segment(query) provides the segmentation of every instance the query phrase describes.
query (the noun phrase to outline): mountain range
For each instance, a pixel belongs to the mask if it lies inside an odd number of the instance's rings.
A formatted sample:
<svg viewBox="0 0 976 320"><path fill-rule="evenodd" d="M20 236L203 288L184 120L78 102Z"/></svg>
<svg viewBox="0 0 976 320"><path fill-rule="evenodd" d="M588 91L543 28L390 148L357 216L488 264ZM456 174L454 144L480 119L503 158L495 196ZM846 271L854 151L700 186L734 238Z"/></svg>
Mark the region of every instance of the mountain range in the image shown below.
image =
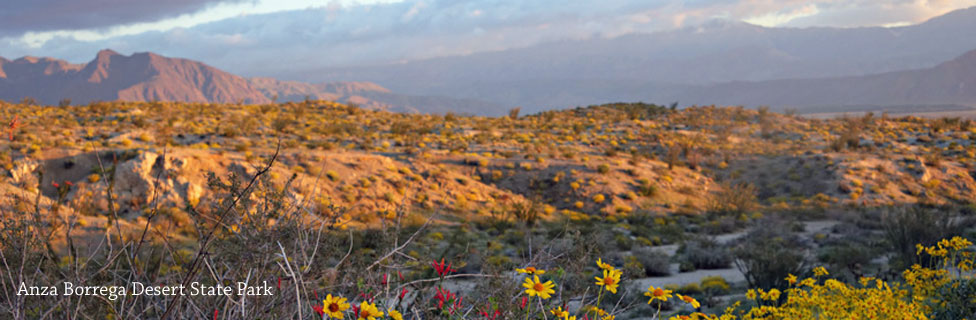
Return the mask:
<svg viewBox="0 0 976 320"><path fill-rule="evenodd" d="M269 77L244 78L192 60L166 57L151 53L136 53L128 56L104 49L88 64L74 64L51 58L23 57L12 61L0 57L0 100L15 101L30 97L43 104L57 104L65 98L77 103L115 100L250 103L323 99L400 112L502 114L512 107L522 107L524 112L618 101L679 102L682 106L707 104L756 106L767 105L780 110L791 108L806 113L925 107L969 108L976 105L976 38L968 34L976 28L976 8L958 10L916 25L890 28L767 28L739 22L717 21L699 26L663 32L545 43L523 48L439 58L388 65L307 70Z"/></svg>
<svg viewBox="0 0 976 320"><path fill-rule="evenodd" d="M808 111L837 112L862 108L892 108L900 106L976 106L976 50L972 50L956 58L931 68L883 73L872 75L830 78L773 80L757 82L731 82L722 84L689 88L679 94L670 97L687 103L703 105L713 104L730 105L769 105L782 109L790 107Z"/></svg>
<svg viewBox="0 0 976 320"><path fill-rule="evenodd" d="M0 100L15 101L30 98L40 103L51 105L67 101L83 104L95 101L169 101L260 104L275 101L297 101L309 98L354 103L366 108L383 109L400 112L445 112L470 108L495 108L496 106L473 100L396 94L374 83L356 82L309 83L261 78L246 78L231 74L199 62L186 59L164 57L153 53L137 53L126 56L111 50L103 50L88 64L72 64L65 61L51 58L23 57L12 61L0 57Z"/></svg>
<svg viewBox="0 0 976 320"><path fill-rule="evenodd" d="M807 28L764 27L736 21L716 20L702 25L660 32L630 34L612 38L594 38L543 43L521 48L376 66L317 69L278 75L306 81L346 80L376 82L394 91L422 95L434 94L483 100L507 106L522 106L525 111L593 104L611 101L644 101L664 103L678 101L684 106L698 100L701 87L732 82L759 82L788 79L846 78L900 71L931 68L976 48L976 38L970 34L976 29L976 7L951 12L918 24L899 27ZM820 103L789 101L794 105L813 106ZM773 104L773 102L747 100L749 104ZM729 102L708 101L725 104Z"/></svg>

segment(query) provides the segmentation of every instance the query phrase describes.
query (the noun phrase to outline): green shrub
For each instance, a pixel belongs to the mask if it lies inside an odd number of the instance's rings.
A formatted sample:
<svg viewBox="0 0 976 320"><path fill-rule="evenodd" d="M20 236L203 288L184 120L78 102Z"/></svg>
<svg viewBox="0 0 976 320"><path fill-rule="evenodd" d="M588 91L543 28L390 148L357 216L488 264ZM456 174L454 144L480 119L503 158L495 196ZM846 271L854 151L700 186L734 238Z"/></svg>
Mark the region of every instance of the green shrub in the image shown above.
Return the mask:
<svg viewBox="0 0 976 320"><path fill-rule="evenodd" d="M883 213L881 219L886 239L891 249L895 254L892 261L896 270L905 269L916 263L916 244L921 244L925 246L931 246L941 239L962 234L963 230L974 224L973 217L954 217L953 212L942 208L930 208L919 205L909 207L899 208ZM927 260L928 256L920 258ZM922 261L924 266L928 261Z"/></svg>
<svg viewBox="0 0 976 320"><path fill-rule="evenodd" d="M633 246L633 241L629 238L631 237L621 234L617 234L614 239L617 247L618 248L625 251L630 250Z"/></svg>
<svg viewBox="0 0 976 320"><path fill-rule="evenodd" d="M645 267L636 256L632 256L625 257L624 268L625 274L630 274L639 275L645 273Z"/></svg>
<svg viewBox="0 0 976 320"><path fill-rule="evenodd" d="M670 258L667 254L662 251L649 248L641 248L634 251L634 255L644 267L644 274L647 276L666 276L671 274L670 263L671 263Z"/></svg>
<svg viewBox="0 0 976 320"><path fill-rule="evenodd" d="M775 223L767 222L745 236L733 251L736 266L744 274L750 288L761 288L766 290L774 288L786 288L788 284L785 279L790 274L799 276L808 269L804 253L805 249L798 238L787 231L781 223Z"/></svg>
<svg viewBox="0 0 976 320"><path fill-rule="evenodd" d="M941 286L938 290L938 296L942 299L939 302L931 301L932 313L930 319L937 320L948 320L972 318L976 313L976 303L972 302L976 295L976 279L955 279Z"/></svg>
<svg viewBox="0 0 976 320"><path fill-rule="evenodd" d="M676 291L679 293L686 295L698 295L703 293L703 291L699 284L695 283L689 283L679 287Z"/></svg>
<svg viewBox="0 0 976 320"><path fill-rule="evenodd" d="M648 197L653 197L657 195L658 191L656 186L652 184L646 179L641 179L640 184L638 187L638 192L641 196Z"/></svg>
<svg viewBox="0 0 976 320"><path fill-rule="evenodd" d="M730 290L730 286L728 282L723 277L719 276L708 276L701 279L700 283L701 287L705 294L712 296L721 295L727 294Z"/></svg>
<svg viewBox="0 0 976 320"><path fill-rule="evenodd" d="M690 263L695 269L721 269L729 267L733 260L730 252L724 247L712 239L706 238L699 238L684 242L678 250L679 256L679 261Z"/></svg>
<svg viewBox="0 0 976 320"><path fill-rule="evenodd" d="M723 183L720 189L712 195L707 204L708 213L715 215L728 216L737 216L744 213L748 213L756 209L758 205L756 198L757 189L753 184L742 183L733 185L728 183Z"/></svg>

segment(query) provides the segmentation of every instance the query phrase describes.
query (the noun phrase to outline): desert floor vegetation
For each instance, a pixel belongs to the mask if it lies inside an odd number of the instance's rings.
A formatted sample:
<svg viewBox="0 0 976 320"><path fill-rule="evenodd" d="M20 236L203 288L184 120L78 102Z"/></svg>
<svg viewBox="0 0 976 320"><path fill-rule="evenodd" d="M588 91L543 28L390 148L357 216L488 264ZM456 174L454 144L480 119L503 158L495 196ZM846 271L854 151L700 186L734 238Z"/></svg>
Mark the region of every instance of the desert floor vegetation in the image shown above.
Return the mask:
<svg viewBox="0 0 976 320"><path fill-rule="evenodd" d="M8 123L0 147L0 313L17 319L667 319L958 319L976 316L972 269L976 231L976 127L968 120L865 115L857 118L813 119L739 107L704 106L678 109L640 103L617 103L522 115L516 109L504 117L389 113L321 100L264 105L101 102L80 106L44 106L0 102L0 118ZM160 290L182 286L187 294L166 294ZM41 295L47 285L57 289L57 295Z"/></svg>

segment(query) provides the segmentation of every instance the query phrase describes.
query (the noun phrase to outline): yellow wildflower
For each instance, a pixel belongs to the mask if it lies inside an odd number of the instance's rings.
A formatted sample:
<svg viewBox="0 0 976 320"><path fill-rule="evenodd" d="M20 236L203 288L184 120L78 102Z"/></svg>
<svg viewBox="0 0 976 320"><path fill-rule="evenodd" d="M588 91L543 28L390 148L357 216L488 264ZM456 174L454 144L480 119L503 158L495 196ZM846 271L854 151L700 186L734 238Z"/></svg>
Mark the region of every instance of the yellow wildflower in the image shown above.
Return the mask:
<svg viewBox="0 0 976 320"><path fill-rule="evenodd" d="M602 287L611 292L615 294L617 293L617 288L619 284L622 271L618 270L609 270L603 269L603 277L594 277L597 281L595 284Z"/></svg>
<svg viewBox="0 0 976 320"><path fill-rule="evenodd" d="M747 291L745 295L747 299L754 300L757 298L757 294L755 290L753 289L751 289Z"/></svg>
<svg viewBox="0 0 976 320"><path fill-rule="evenodd" d="M763 300L772 301L778 300L781 294L780 290L774 288L762 294L762 298Z"/></svg>
<svg viewBox="0 0 976 320"><path fill-rule="evenodd" d="M595 306L591 306L593 307L590 307L590 311L594 312L596 315L597 316L603 316L608 314L607 312L600 308Z"/></svg>
<svg viewBox="0 0 976 320"><path fill-rule="evenodd" d="M547 271L540 269L538 269L534 267L527 267L523 269L521 268L516 269L517 272L526 274L535 275L541 275L545 273Z"/></svg>
<svg viewBox="0 0 976 320"><path fill-rule="evenodd" d="M604 270L615 270L615 266L614 268L612 265L605 263L602 262L602 258L598 258L596 262L597 266Z"/></svg>
<svg viewBox="0 0 976 320"><path fill-rule="evenodd" d="M697 300L692 297L679 294L676 294L676 297L681 300L689 304L690 304L696 309L700 308L700 304Z"/></svg>
<svg viewBox="0 0 976 320"><path fill-rule="evenodd" d="M672 297L672 291L660 288L657 288L651 285L644 294L645 296L650 297L648 304L652 303L653 301L658 300L665 302Z"/></svg>
<svg viewBox="0 0 976 320"><path fill-rule="evenodd" d="M813 271L814 275L818 277L825 276L829 275L828 271L823 267L821 266L813 269Z"/></svg>
<svg viewBox="0 0 976 320"><path fill-rule="evenodd" d="M554 292L553 288L555 285L552 281L548 281L544 283L540 281L538 276L533 276L533 278L526 278L523 286L526 288L524 292L530 296L538 296L543 299L549 299Z"/></svg>
<svg viewBox="0 0 976 320"><path fill-rule="evenodd" d="M375 319L383 317L384 313L380 311L375 305L370 303L366 301L361 301L359 308L359 315L357 319L366 320L377 320Z"/></svg>
<svg viewBox="0 0 976 320"><path fill-rule="evenodd" d="M338 296L332 296L330 293L323 302L323 313L330 318L343 319L343 312L351 306L347 302L346 298Z"/></svg>
<svg viewBox="0 0 976 320"><path fill-rule="evenodd" d="M569 316L569 315L568 311L563 310L561 306L550 310L551 315L552 314L558 318L565 318Z"/></svg>

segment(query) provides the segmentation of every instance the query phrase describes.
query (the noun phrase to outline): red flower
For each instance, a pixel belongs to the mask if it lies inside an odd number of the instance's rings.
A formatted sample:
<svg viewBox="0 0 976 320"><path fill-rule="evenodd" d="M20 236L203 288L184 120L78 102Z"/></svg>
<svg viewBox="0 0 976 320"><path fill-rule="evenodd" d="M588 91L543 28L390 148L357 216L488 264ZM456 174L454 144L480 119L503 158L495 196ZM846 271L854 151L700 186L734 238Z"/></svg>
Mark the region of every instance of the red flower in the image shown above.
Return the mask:
<svg viewBox="0 0 976 320"><path fill-rule="evenodd" d="M74 185L73 184L71 181L65 181L64 184L70 187Z"/></svg>
<svg viewBox="0 0 976 320"><path fill-rule="evenodd" d="M461 304L463 300L463 297L459 296L457 296L457 298L454 302L449 311L450 314L453 314L462 308Z"/></svg>
<svg viewBox="0 0 976 320"><path fill-rule="evenodd" d="M381 281L382 285L386 286L388 282L387 281L388 276L385 272L382 276L382 280Z"/></svg>
<svg viewBox="0 0 976 320"><path fill-rule="evenodd" d="M60 188L60 185L58 183L54 182L52 182L52 186L55 188Z"/></svg>
<svg viewBox="0 0 976 320"><path fill-rule="evenodd" d="M438 300L438 309L442 309L445 302L450 304L452 300L456 297L454 294L447 290L442 289L438 287L436 290L437 293L434 297L434 299Z"/></svg>
<svg viewBox="0 0 976 320"><path fill-rule="evenodd" d="M479 312L480 315L489 320L495 320L502 313L496 308L492 308L492 306L489 302L489 304L486 304L485 309Z"/></svg>
<svg viewBox="0 0 976 320"><path fill-rule="evenodd" d="M445 264L443 257L439 264L436 260L432 264L436 271L439 276L443 277L453 272L457 270L452 269L452 264Z"/></svg>
<svg viewBox="0 0 976 320"><path fill-rule="evenodd" d="M522 299L520 306L520 308L524 309L526 306L528 302L528 300L527 296L523 296Z"/></svg>
<svg viewBox="0 0 976 320"><path fill-rule="evenodd" d="M319 316L320 317L324 316L323 306L321 305L313 305L313 309Z"/></svg>
<svg viewBox="0 0 976 320"><path fill-rule="evenodd" d="M360 296L364 300L371 302L375 299L374 298L371 293L361 293Z"/></svg>
<svg viewBox="0 0 976 320"><path fill-rule="evenodd" d="M403 299L408 292L409 291L405 288L403 288L400 293L399 298L401 300Z"/></svg>

